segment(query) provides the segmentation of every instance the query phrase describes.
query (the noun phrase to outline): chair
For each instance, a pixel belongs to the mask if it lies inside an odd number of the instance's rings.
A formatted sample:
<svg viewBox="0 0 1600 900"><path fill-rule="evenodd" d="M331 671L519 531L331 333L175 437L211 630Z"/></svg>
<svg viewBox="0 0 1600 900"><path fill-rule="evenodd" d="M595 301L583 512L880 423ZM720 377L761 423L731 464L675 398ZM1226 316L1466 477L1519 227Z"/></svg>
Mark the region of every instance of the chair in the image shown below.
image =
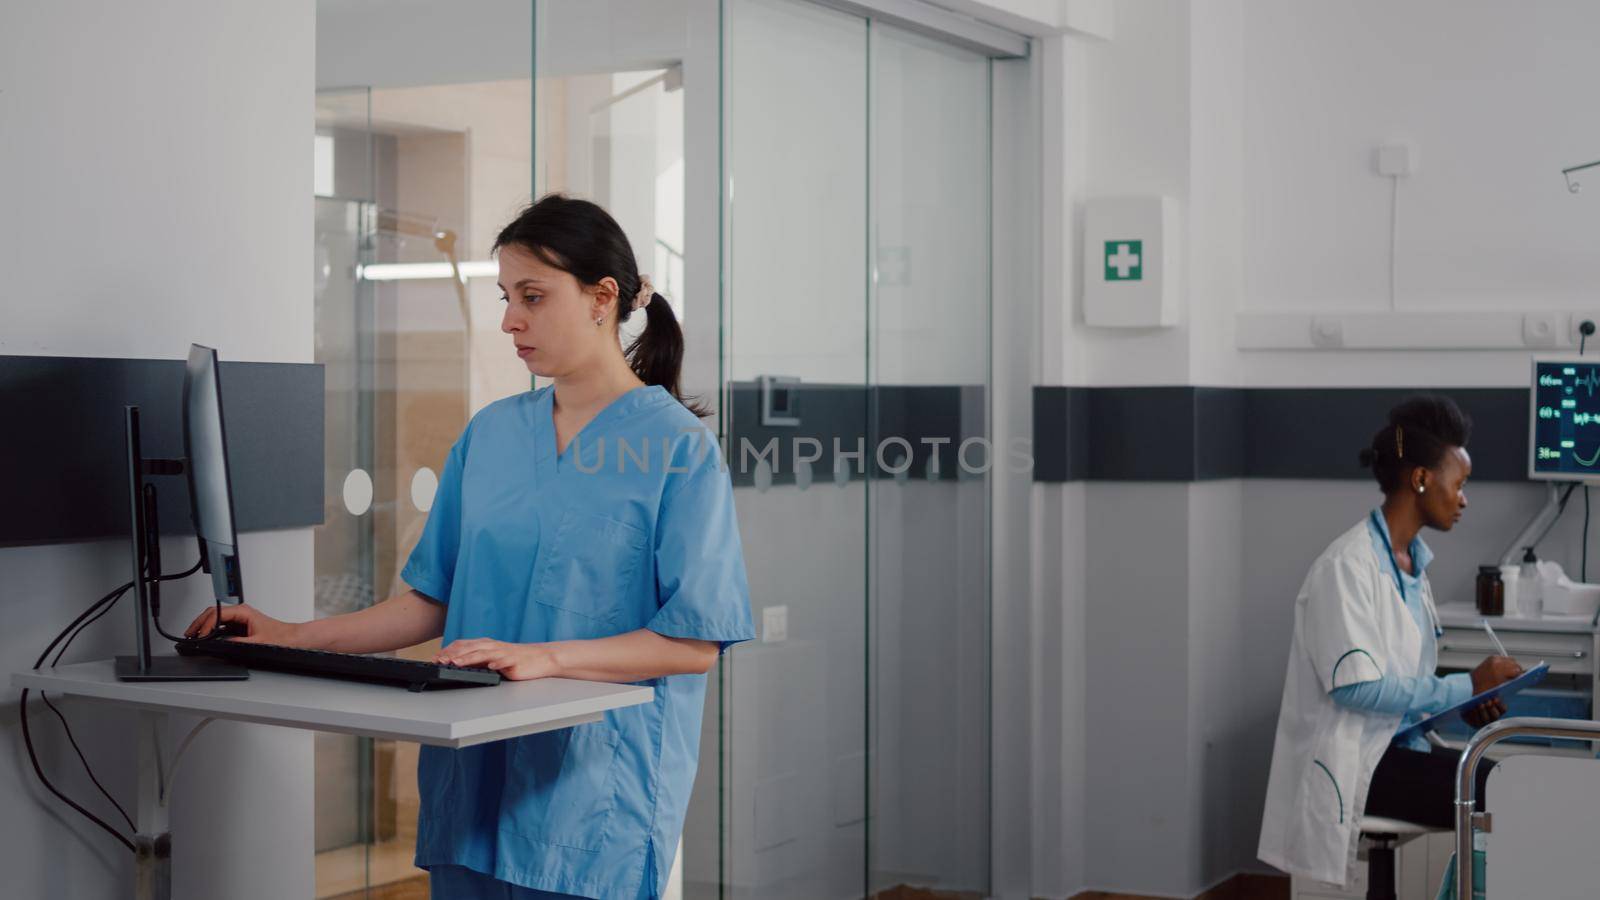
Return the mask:
<svg viewBox="0 0 1600 900"><path fill-rule="evenodd" d="M1451 831L1447 828L1435 828L1415 823L1375 816L1363 816L1359 823L1362 842L1367 849L1368 859L1366 900L1398 900L1396 885L1396 849L1399 845L1428 833Z"/></svg>

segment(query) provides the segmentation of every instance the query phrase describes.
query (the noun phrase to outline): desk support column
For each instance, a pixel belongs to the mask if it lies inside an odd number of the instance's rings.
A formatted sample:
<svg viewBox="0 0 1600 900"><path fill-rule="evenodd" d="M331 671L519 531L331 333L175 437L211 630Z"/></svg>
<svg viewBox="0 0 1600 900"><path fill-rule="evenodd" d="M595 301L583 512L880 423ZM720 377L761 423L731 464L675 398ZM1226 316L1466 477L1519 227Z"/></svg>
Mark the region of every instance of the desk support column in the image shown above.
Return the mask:
<svg viewBox="0 0 1600 900"><path fill-rule="evenodd" d="M137 851L135 875L135 900L171 900L171 838L169 828L167 770L169 715L164 712L139 710L137 723L138 789L135 844Z"/></svg>

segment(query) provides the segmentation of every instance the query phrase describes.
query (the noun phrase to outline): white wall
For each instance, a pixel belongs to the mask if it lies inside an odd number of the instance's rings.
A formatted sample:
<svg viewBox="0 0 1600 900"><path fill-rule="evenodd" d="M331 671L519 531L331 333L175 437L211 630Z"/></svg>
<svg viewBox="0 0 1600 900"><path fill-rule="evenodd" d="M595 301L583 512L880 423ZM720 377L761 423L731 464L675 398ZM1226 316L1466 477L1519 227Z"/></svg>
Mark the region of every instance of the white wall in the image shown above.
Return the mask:
<svg viewBox="0 0 1600 900"><path fill-rule="evenodd" d="M1250 0L1242 24L1245 169L1251 182L1245 218L1244 306L1251 309L1382 309L1386 307L1391 183L1373 170L1372 151L1382 140L1409 139L1420 149L1420 169L1400 184L1400 309L1553 308L1594 305L1593 286L1600 281L1600 255L1593 253L1600 201L1569 196L1559 170L1600 156L1600 120L1574 112L1592 103L1600 7L1580 0L1547 0L1518 4L1421 0L1398 4L1371 0L1334 4L1303 0Z"/></svg>
<svg viewBox="0 0 1600 900"><path fill-rule="evenodd" d="M530 0L465 0L447 5L420 0L320 0L315 5L317 36L315 76L318 89L357 87L404 87L493 81L526 77L532 68L528 53L533 31L533 6Z"/></svg>
<svg viewBox="0 0 1600 900"><path fill-rule="evenodd" d="M1598 69L1589 48L1600 25L1600 8L1580 0L1548 0L1511 6L1486 1L1328 4L1246 0L1240 28L1243 180L1241 275L1233 292L1239 312L1343 314L1387 309L1390 199L1398 199L1395 309L1456 319L1469 312L1567 310L1591 316L1600 311L1592 288L1600 278L1600 258L1590 251L1600 227L1600 199L1568 193L1560 169L1600 157L1600 123L1570 111L1582 106ZM1525 376L1525 351L1414 354L1254 352L1238 356L1243 379L1250 384L1383 383L1386 379L1484 385L1519 383ZM1375 173L1371 154L1377 143L1406 139L1418 147L1420 168L1397 186ZM1196 166L1196 183L1215 179L1215 171Z"/></svg>
<svg viewBox="0 0 1600 900"><path fill-rule="evenodd" d="M193 340L216 346L224 359L304 363L312 359L311 156L314 27L312 3L174 2L159 4L51 3L0 6L0 191L1 353L179 359ZM220 725L199 737L177 783L173 813L175 896L302 897L311 895L311 744L309 734L256 726ZM26 766L13 696L4 704L0 803L8 812L1 857L9 896L121 897L131 892L132 855L45 793ZM29 661L79 610L124 580L125 544L98 543L0 549L0 582L7 584L5 654L14 664ZM252 601L278 616L310 617L312 532L300 530L241 535L243 569ZM133 767L126 757L133 718L123 711L66 703L80 743L113 794L130 809L134 801ZM110 818L46 711L32 717L47 770L69 793ZM68 658L87 659L128 651L133 618L121 609L83 636ZM187 620L200 608L204 586L193 580L168 590L168 626ZM166 547L166 559L186 562L194 553L191 539Z"/></svg>
<svg viewBox="0 0 1600 900"><path fill-rule="evenodd" d="M1189 4L1176 0L1153 0L1117 5L1118 36L1113 42L1073 37L1068 53L1078 58L1071 73L1082 82L1081 95L1073 85L1063 128L1080 144L1081 162L1081 180L1068 201L1076 209L1086 197L1134 193L1154 193L1172 196L1182 209L1188 198L1188 47ZM1182 383L1188 376L1192 348L1189 316L1174 330L1088 331L1077 344L1084 375L1090 384L1139 385ZM1083 329L1081 306L1076 300L1077 281L1060 284L1056 295L1046 292L1046 301L1070 302L1073 312L1068 328ZM1076 255L1081 233L1074 228L1058 252Z"/></svg>
<svg viewBox="0 0 1600 900"><path fill-rule="evenodd" d="M1188 813L1189 729L1200 712L1193 708L1187 687L1191 653L1188 610L1188 491L1183 486L1090 483L1085 490L1085 520L1094 524L1086 533L1084 602L1086 787L1081 829L1085 839L1086 886L1147 894L1187 895L1193 838Z"/></svg>

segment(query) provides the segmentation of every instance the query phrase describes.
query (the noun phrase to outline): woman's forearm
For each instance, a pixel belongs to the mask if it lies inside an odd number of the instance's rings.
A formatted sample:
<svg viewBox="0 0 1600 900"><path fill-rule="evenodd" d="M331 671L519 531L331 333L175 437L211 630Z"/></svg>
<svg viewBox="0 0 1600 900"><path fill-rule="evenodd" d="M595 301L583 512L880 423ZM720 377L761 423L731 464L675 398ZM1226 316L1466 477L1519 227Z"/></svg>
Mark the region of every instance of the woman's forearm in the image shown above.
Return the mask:
<svg viewBox="0 0 1600 900"><path fill-rule="evenodd" d="M621 683L639 682L667 675L705 673L714 663L718 654L718 644L710 641L668 637L646 629L638 630L606 638L555 642L541 645L548 649L553 666L553 677Z"/></svg>
<svg viewBox="0 0 1600 900"><path fill-rule="evenodd" d="M397 650L423 643L442 635L447 609L412 590L358 611L303 623L296 626L295 645L317 649L349 653L371 653Z"/></svg>
<svg viewBox="0 0 1600 900"><path fill-rule="evenodd" d="M514 643L485 638L465 638L453 641L435 656L436 662L466 667L488 667L513 680L557 677L619 683L635 683L669 675L706 673L715 662L720 648L716 641L668 637L643 628L628 633L602 638L536 643Z"/></svg>
<svg viewBox="0 0 1600 900"><path fill-rule="evenodd" d="M1470 677L1465 672L1452 675L1415 677L1387 676L1376 680L1342 686L1330 692L1335 701L1352 709L1393 715L1433 714L1455 706L1472 695Z"/></svg>

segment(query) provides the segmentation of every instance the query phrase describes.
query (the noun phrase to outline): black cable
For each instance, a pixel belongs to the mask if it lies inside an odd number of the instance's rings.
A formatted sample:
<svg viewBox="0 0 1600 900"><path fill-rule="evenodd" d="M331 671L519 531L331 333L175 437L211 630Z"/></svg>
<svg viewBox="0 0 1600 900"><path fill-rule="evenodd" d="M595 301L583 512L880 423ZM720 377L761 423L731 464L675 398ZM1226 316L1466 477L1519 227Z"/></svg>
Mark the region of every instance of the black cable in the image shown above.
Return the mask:
<svg viewBox="0 0 1600 900"><path fill-rule="evenodd" d="M95 775L83 752L75 739L65 717L61 712L48 698L44 692L40 690L40 698L55 715L59 719L71 745L78 757L90 779L101 793L118 811L126 822L130 830L137 831L137 827L127 812L117 800L112 796Z"/></svg>
<svg viewBox="0 0 1600 900"><path fill-rule="evenodd" d="M59 790L46 776L39 762L32 739L27 706L29 690L25 689L20 693L19 714L26 749L32 766L38 779L51 793L122 843L129 851L137 854L137 846L118 830ZM75 638L112 608L126 591L133 587L133 582L128 582L107 594L67 625L45 649L33 665L33 669L38 670L53 650L65 640L52 665L59 661ZM90 778L129 823L130 827L135 827L127 813L106 790L95 775L75 739L65 717L41 692L41 697L61 721L68 738ZM198 561L194 566L182 573L171 575L155 575L154 581L175 580L192 574L202 566Z"/></svg>
<svg viewBox="0 0 1600 900"><path fill-rule="evenodd" d="M62 647L51 664L53 666L59 663L67 648L77 636L113 608L120 597L120 592L118 598L112 600L110 604L101 610L77 629ZM200 569L201 564L198 562L193 566L181 573L157 576L156 580L165 581L175 580L190 576ZM178 641L160 628L159 620L152 610L152 617L156 622L158 631L164 636L171 640ZM123 590L131 587L131 583L124 586Z"/></svg>
<svg viewBox="0 0 1600 900"><path fill-rule="evenodd" d="M40 781L51 793L117 839L131 851L137 853L137 848L126 836L66 795L53 784L44 773L38 759L32 740L27 708L29 690L25 689L21 692L19 713L25 745L32 767ZM108 609L133 585L130 581L111 592L84 611L57 636L35 662L32 669L39 669L52 650L66 638L70 645L69 633L75 634L74 629L81 630L80 625L98 611Z"/></svg>
<svg viewBox="0 0 1600 900"><path fill-rule="evenodd" d="M181 579L189 576L201 569L203 558L184 572L172 575L157 575L155 581L168 581ZM151 617L157 632L163 637L176 643L184 639L173 635L165 631L161 624L158 610L152 608ZM220 598L216 602L216 623L220 626Z"/></svg>
<svg viewBox="0 0 1600 900"><path fill-rule="evenodd" d="M50 663L51 667L57 666L75 638L102 617L116 607L122 595L118 595L118 597L81 625L62 646Z"/></svg>
<svg viewBox="0 0 1600 900"><path fill-rule="evenodd" d="M60 642L68 637L68 633L79 626L79 624L106 604L115 602L122 594L132 587L133 582L128 582L109 593L83 612L58 635L44 651L33 665L34 670L40 668L44 661Z"/></svg>
<svg viewBox="0 0 1600 900"><path fill-rule="evenodd" d="M1563 514L1572 494L1579 485L1579 482L1574 482L1569 484L1558 502L1558 517Z"/></svg>
<svg viewBox="0 0 1600 900"><path fill-rule="evenodd" d="M101 784L76 741L70 725L63 714L50 702L42 691L40 696L56 715L90 779L106 798L118 809L131 828L135 827L131 819L123 808ZM79 626L67 640L50 663L53 668L58 664L75 638L116 606L122 595L123 591L119 593L97 613ZM177 580L191 575L201 567L198 561L194 566L182 573L157 576L156 580Z"/></svg>
<svg viewBox="0 0 1600 900"><path fill-rule="evenodd" d="M1588 539L1590 516L1590 504L1589 487L1586 483L1584 490L1585 512L1583 530L1581 558L1581 570L1580 581L1587 584L1587 565Z"/></svg>
<svg viewBox="0 0 1600 900"><path fill-rule="evenodd" d="M37 777L54 795L114 837L131 852L137 854L137 846L122 833L68 797L53 785L45 775L39 763L31 738L27 710L27 702L29 691L25 688L22 692L19 714L25 743L30 761Z"/></svg>

